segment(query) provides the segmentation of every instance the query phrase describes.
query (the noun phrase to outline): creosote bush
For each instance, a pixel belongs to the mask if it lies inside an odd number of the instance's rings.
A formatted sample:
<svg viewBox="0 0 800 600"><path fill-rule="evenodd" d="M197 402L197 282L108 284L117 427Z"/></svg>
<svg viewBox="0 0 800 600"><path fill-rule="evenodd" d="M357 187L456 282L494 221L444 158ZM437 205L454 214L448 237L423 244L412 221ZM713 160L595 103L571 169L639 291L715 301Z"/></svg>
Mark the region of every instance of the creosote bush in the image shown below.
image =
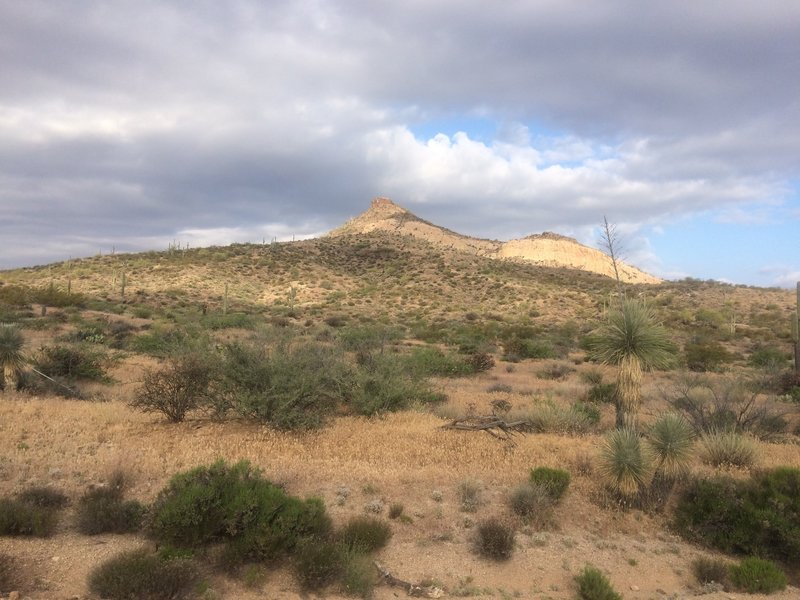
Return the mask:
<svg viewBox="0 0 800 600"><path fill-rule="evenodd" d="M160 492L151 510L150 533L158 540L178 547L191 548L221 542L227 545L227 558L232 564L247 559L272 559L291 554L302 539L309 537L324 538L331 531L331 521L320 498L303 500L288 495L280 488L262 477L260 472L244 461L231 465L219 461L208 467L200 467L175 475L165 489Z"/></svg>
<svg viewBox="0 0 800 600"><path fill-rule="evenodd" d="M608 578L598 569L592 566L587 565L579 575L575 577L578 588L578 597L582 600L622 600L622 596L617 592L614 589Z"/></svg>
<svg viewBox="0 0 800 600"><path fill-rule="evenodd" d="M69 502L68 497L62 492L54 488L47 486L35 486L25 490L19 494L19 500L23 502L34 506L47 508L58 509L64 508Z"/></svg>
<svg viewBox="0 0 800 600"><path fill-rule="evenodd" d="M34 367L49 377L58 378L63 378L69 381L83 380L108 381L106 370L107 358L101 351L80 345L57 345L42 347L33 361Z"/></svg>
<svg viewBox="0 0 800 600"><path fill-rule="evenodd" d="M759 556L773 559L797 566L800 555L800 469L781 467L755 474L748 480L741 481L728 477L691 480L682 492L675 508L675 527L684 537L728 553Z"/></svg>
<svg viewBox="0 0 800 600"><path fill-rule="evenodd" d="M190 596L199 580L198 570L193 561L181 558L167 559L149 553L142 549L122 553L110 559L93 569L89 576L89 588L94 595L110 600L169 600Z"/></svg>
<svg viewBox="0 0 800 600"><path fill-rule="evenodd" d="M39 505L35 503L21 499L5 498L0 498L0 535L15 536L49 537L54 533L58 522L58 515L59 507Z"/></svg>
<svg viewBox="0 0 800 600"><path fill-rule="evenodd" d="M465 479L458 484L458 496L460 504L460 510L471 513L476 512L482 501L481 495L482 487L482 482L472 479Z"/></svg>
<svg viewBox="0 0 800 600"><path fill-rule="evenodd" d="M307 590L317 590L334 582L342 576L345 566L345 550L341 545L333 541L307 538L298 543L294 556L294 565L296 577L303 588Z"/></svg>
<svg viewBox="0 0 800 600"><path fill-rule="evenodd" d="M480 556L494 560L501 561L509 559L513 553L515 531L511 526L495 518L490 518L479 523L476 528L474 546L475 550Z"/></svg>
<svg viewBox="0 0 800 600"><path fill-rule="evenodd" d="M783 571L774 563L768 560L753 557L742 560L739 564L730 566L730 580L735 588L750 593L761 593L768 594L785 589L787 585L787 578Z"/></svg>
<svg viewBox="0 0 800 600"><path fill-rule="evenodd" d="M94 535L102 533L129 533L138 531L141 527L146 508L140 502L133 500L125 501L122 496L122 490L111 487L99 487L85 493L79 500L77 514L77 527L80 532L87 535Z"/></svg>

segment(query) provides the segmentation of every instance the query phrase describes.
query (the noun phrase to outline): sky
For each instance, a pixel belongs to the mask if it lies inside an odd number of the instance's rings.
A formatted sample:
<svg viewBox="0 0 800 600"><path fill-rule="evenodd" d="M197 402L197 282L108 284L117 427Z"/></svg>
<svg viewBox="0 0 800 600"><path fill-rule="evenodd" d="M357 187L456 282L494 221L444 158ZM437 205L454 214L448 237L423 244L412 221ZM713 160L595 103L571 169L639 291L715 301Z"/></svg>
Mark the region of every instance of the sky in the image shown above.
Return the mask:
<svg viewBox="0 0 800 600"><path fill-rule="evenodd" d="M374 196L386 196L428 221L468 235L503 240L552 230L597 248L604 216L617 227L626 261L661 277L710 279L752 285L793 287L800 278L800 2L789 0L634 1L510 0L498 4L477 0L204 0L182 1L0 0L0 268L27 266L116 251L162 250L175 243L192 247L318 236L365 210Z"/></svg>

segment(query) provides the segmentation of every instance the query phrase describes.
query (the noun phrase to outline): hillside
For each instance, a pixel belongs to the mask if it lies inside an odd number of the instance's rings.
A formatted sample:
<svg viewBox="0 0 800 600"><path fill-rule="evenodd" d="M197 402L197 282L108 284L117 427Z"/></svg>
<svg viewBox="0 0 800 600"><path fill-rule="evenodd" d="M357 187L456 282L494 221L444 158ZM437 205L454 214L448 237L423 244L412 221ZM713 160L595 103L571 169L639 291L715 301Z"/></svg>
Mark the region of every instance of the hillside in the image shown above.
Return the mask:
<svg viewBox="0 0 800 600"><path fill-rule="evenodd" d="M603 475L601 450L615 422L608 389L617 370L589 361L583 341L602 321L619 293L612 278L585 270L493 258L480 253L495 242L469 239L422 221L392 204L382 202L329 237L289 243L253 244L90 257L57 264L0 272L0 321L21 331L26 359L40 371L67 359L94 360L101 373L85 377L52 373L70 389L48 384L27 369L24 390L0 392L0 499L15 497L34 486L48 485L64 492L71 501L50 538L0 536L0 578L4 560L13 560L19 574L14 584L32 599L93 598L86 585L92 569L122 551L156 546L144 532L85 535L78 527L81 500L88 489L107 489L121 468L126 478L125 497L150 505L173 474L223 458L229 462L247 459L291 495L321 498L337 530L353 518L369 513L390 524L393 537L374 557L404 580L434 584L449 596L570 600L576 597L575 577L587 563L601 568L627 600L689 597L728 600L732 591L699 583L692 573L696 559L711 557L728 565L737 559L675 534L671 504L663 512L624 507L611 497ZM796 299L792 292L689 280L624 286L626 295L645 299L674 340L677 363L672 370L646 374L641 421L647 426L669 409L690 382L708 381L716 400L742 409L742 376L759 385L755 407L771 416L769 436L746 435L756 458L741 467L708 464L701 441L694 442L686 478L726 475L742 480L764 467L800 464L797 405L779 397L773 373L758 365L765 356L777 370L788 368L789 320ZM314 402L340 386L352 395L335 396L318 430L285 430L251 408L271 394L216 397L175 424L130 406L148 372L163 370L172 356L205 356L207 372L231 371L231 348L243 348L241 378L263 386L335 384L309 396ZM347 598L353 595L334 584L312 593L298 585L294 560L223 565L216 546L195 552L203 579L192 597L297 600L310 597ZM509 501L537 466L565 468L571 475L568 494L550 513L521 519ZM453 418L494 413L535 420L536 428L503 440L483 432L444 429ZM475 554L478 524L494 517L514 528L514 555L499 563ZM405 598L401 589L378 584L373 600ZM566 244L574 255L574 242L544 233L528 241ZM413 387L405 379L412 368L424 373ZM769 598L796 598L797 586ZM394 218L406 235L385 227ZM800 580L796 565L789 572L794 587Z"/></svg>
<svg viewBox="0 0 800 600"><path fill-rule="evenodd" d="M547 232L504 242L473 238L456 233L423 220L386 198L375 198L367 211L349 221L345 225L330 232L330 236L354 235L382 231L419 238L437 246L474 254L492 259L515 260L548 267L575 269L613 277L613 268L608 257L598 250L580 244L574 239ZM660 283L660 279L627 264L620 264L620 279L626 283Z"/></svg>

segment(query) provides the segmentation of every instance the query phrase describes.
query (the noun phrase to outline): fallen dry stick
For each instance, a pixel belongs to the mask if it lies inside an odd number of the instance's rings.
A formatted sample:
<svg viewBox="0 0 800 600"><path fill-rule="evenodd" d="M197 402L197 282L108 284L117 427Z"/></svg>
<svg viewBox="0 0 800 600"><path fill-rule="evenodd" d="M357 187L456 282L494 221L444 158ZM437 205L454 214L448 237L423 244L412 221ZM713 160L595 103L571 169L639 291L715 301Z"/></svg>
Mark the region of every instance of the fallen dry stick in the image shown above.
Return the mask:
<svg viewBox="0 0 800 600"><path fill-rule="evenodd" d="M529 431L531 426L529 422L525 420L507 422L496 415L488 415L484 416L473 416L457 418L442 427L446 429L453 429L471 431L485 431L495 437L506 440L511 440L516 433Z"/></svg>
<svg viewBox="0 0 800 600"><path fill-rule="evenodd" d="M395 577L383 566L377 561L373 561L382 579L389 585L395 587L400 587L406 590L409 596L416 597L440 598L444 595L444 591L440 588L433 586L425 586L409 583Z"/></svg>

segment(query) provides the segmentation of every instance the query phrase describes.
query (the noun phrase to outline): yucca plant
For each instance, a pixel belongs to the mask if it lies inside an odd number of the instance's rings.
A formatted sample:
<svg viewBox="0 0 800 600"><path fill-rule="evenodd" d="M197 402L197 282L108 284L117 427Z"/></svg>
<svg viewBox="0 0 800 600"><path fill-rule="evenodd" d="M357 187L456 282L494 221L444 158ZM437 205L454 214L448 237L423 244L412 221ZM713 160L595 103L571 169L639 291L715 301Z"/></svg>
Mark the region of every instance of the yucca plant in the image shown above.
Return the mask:
<svg viewBox="0 0 800 600"><path fill-rule="evenodd" d="M757 448L752 439L734 431L710 432L701 438L703 449L703 460L708 464L715 466L751 467L755 462L757 457Z"/></svg>
<svg viewBox="0 0 800 600"><path fill-rule="evenodd" d="M618 428L636 429L638 412L641 402L641 387L644 370L669 367L674 361L674 346L670 340L666 330L656 321L654 313L647 305L638 300L624 299L617 308L610 313L606 324L602 326L589 337L589 349L592 358L606 364L618 366L616 394L616 424Z"/></svg>
<svg viewBox="0 0 800 600"><path fill-rule="evenodd" d="M675 413L667 413L659 417L649 431L648 444L655 462L653 478L650 487L651 499L657 507L663 506L674 486L676 480L687 472L692 455L694 431L687 421Z"/></svg>
<svg viewBox="0 0 800 600"><path fill-rule="evenodd" d="M651 461L637 434L629 429L617 429L610 433L605 439L601 449L600 462L601 471L608 481L612 489L626 501L632 501L641 493L649 478Z"/></svg>
<svg viewBox="0 0 800 600"><path fill-rule="evenodd" d="M655 472L660 473L667 478L674 479L686 473L691 459L694 436L694 431L688 422L682 417L674 413L666 413L659 418L650 429L648 441L656 461Z"/></svg>
<svg viewBox="0 0 800 600"><path fill-rule="evenodd" d="M3 370L3 390L11 390L17 388L19 374L25 362L25 360L22 350L24 343L24 339L18 328L14 326L5 324L0 324L0 364Z"/></svg>

